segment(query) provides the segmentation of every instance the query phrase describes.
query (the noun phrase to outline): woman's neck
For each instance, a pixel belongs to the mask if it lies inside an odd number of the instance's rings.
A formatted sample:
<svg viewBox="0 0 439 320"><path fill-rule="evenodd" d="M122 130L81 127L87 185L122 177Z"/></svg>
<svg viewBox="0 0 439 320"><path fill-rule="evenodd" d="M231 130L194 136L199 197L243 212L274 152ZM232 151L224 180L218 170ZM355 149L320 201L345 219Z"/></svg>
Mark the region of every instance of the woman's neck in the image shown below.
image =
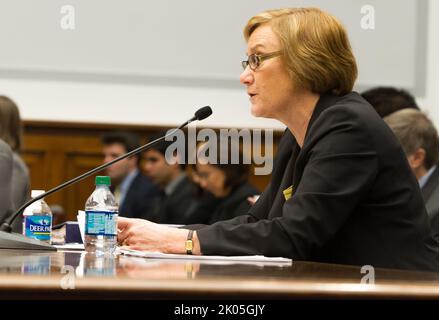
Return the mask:
<svg viewBox="0 0 439 320"><path fill-rule="evenodd" d="M279 120L283 122L288 128L291 132L295 138L300 147L302 148L309 123L314 110L317 103L320 97L320 95L309 92L308 93L304 93L295 99L284 116Z"/></svg>

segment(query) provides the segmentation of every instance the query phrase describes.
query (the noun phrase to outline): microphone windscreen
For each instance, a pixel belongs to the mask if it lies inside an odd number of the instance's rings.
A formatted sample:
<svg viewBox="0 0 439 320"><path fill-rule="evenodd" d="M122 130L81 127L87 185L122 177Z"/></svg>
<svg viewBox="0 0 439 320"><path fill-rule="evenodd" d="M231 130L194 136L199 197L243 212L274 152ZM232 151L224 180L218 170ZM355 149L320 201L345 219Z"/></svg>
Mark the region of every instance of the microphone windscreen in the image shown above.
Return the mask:
<svg viewBox="0 0 439 320"><path fill-rule="evenodd" d="M195 118L200 121L208 117L212 114L212 110L210 106L206 106L201 108L195 112Z"/></svg>

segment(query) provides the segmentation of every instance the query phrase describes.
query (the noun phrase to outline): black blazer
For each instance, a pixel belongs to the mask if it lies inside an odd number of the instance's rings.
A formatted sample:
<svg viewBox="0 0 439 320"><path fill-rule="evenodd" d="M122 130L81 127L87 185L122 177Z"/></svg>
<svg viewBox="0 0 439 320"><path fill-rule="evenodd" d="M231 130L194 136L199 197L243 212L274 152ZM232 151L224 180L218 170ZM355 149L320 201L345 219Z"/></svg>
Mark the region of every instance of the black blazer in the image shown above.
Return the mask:
<svg viewBox="0 0 439 320"><path fill-rule="evenodd" d="M317 104L309 124L302 150L298 145L290 132L286 130L280 142L271 182L260 198L247 215L201 228L197 231L202 253L209 255L252 255L256 254L287 257L298 260L407 269L439 270L438 243L433 240L427 214L418 184L408 164L405 154L392 132L368 103L355 92L341 97L322 95ZM283 191L292 186L293 192L288 201Z"/></svg>
<svg viewBox="0 0 439 320"><path fill-rule="evenodd" d="M139 172L135 177L130 185L121 207L119 209L119 213L121 216L133 218L142 218L149 212L151 212L155 200L158 195L158 189L151 181L151 180Z"/></svg>

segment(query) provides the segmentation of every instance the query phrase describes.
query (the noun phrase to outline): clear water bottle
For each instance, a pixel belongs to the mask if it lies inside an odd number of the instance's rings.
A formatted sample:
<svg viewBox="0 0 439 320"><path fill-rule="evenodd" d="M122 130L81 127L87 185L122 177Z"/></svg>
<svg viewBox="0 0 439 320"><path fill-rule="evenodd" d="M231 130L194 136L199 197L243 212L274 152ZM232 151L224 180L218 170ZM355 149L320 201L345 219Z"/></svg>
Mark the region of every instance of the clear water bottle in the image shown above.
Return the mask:
<svg viewBox="0 0 439 320"><path fill-rule="evenodd" d="M45 199L40 199L29 206L24 210L23 215L23 226L22 231L24 236L30 238L36 239L51 244L52 218L52 213L50 208L44 200ZM31 195L32 198L36 198L45 192L44 190L32 190Z"/></svg>
<svg viewBox="0 0 439 320"><path fill-rule="evenodd" d="M117 244L117 228L118 206L114 196L109 189L111 182L109 176L97 176L95 179L96 188L85 203L85 249L88 253L105 254L111 254L115 251Z"/></svg>

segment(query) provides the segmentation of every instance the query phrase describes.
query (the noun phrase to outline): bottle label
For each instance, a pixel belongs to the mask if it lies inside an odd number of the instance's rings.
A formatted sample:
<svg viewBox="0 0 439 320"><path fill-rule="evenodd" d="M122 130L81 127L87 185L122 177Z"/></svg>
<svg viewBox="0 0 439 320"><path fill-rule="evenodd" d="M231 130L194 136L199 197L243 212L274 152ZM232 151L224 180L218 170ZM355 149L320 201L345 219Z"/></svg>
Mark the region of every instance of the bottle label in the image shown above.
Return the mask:
<svg viewBox="0 0 439 320"><path fill-rule="evenodd" d="M118 212L112 211L86 211L86 215L85 232L86 235L91 235L116 236L117 234L117 220Z"/></svg>
<svg viewBox="0 0 439 320"><path fill-rule="evenodd" d="M31 238L37 239L41 241L50 241L51 237L52 217L50 216L25 216L25 236Z"/></svg>

